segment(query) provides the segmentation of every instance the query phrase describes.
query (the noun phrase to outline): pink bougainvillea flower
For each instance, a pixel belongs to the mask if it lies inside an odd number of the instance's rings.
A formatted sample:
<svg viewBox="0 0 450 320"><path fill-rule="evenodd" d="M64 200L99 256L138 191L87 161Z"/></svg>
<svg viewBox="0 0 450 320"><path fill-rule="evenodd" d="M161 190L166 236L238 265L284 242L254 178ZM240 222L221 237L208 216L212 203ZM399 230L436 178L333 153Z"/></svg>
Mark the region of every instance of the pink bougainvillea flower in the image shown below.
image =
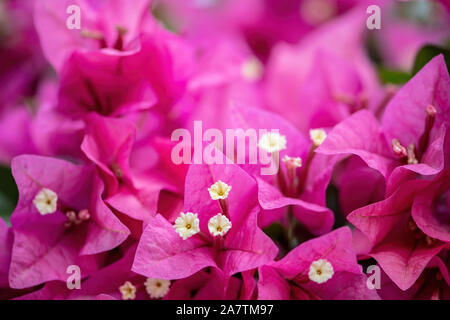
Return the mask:
<svg viewBox="0 0 450 320"><path fill-rule="evenodd" d="M349 228L343 227L325 235L301 244L282 259L259 268L260 279L258 283L258 299L275 299L279 300L296 299L302 300L331 299L379 299L376 290L370 290L366 284L366 277L362 272L362 268L357 262L355 253L351 245L352 236Z"/></svg>
<svg viewBox="0 0 450 320"><path fill-rule="evenodd" d="M58 96L58 110L73 117L81 117L88 112L96 112L103 115L118 115L128 112L143 110L149 108L155 104L157 99L154 91L144 74L148 69L148 58L141 51L132 55L121 57L106 55L100 52L73 53L62 71Z"/></svg>
<svg viewBox="0 0 450 320"><path fill-rule="evenodd" d="M339 204L342 212L345 216L354 210L367 205L384 199L385 193L385 178L377 171L367 166L365 162L356 156L352 156L336 166L335 173L334 182L338 189Z"/></svg>
<svg viewBox="0 0 450 320"><path fill-rule="evenodd" d="M240 0L219 1L215 0L187 2L182 0L165 0L163 1L154 1L155 11L163 13L165 19L172 28L194 39L205 39L209 41L230 33L241 34L255 53L264 60L268 58L273 46L281 42L296 43L307 33L326 22L331 20L363 1L346 0L247 0L244 7ZM252 7L250 11L245 9Z"/></svg>
<svg viewBox="0 0 450 320"><path fill-rule="evenodd" d="M8 277L10 268L11 260L12 249L13 245L14 237L12 229L0 218L0 299L5 300L9 299L26 294L29 290L33 290L34 288L22 290L14 289L10 287Z"/></svg>
<svg viewBox="0 0 450 320"><path fill-rule="evenodd" d="M241 289L245 287L246 277L242 280L235 277L227 278L217 269L209 269L200 271L187 278L173 281L155 278L147 278L131 271L132 264L136 248L136 244L125 244L115 250L113 255L121 256L118 260L83 279L80 283L79 289L75 290L68 289L66 283L61 281L49 281L43 288L21 296L16 299L25 300L47 300L100 299L131 300L142 300L159 299L170 300L199 299L204 300L235 299L239 298ZM247 289L242 289L243 293Z"/></svg>
<svg viewBox="0 0 450 320"><path fill-rule="evenodd" d="M450 170L447 169L437 176L431 183L431 184L421 191L414 199L411 212L412 217L419 228L428 236L445 242L450 243Z"/></svg>
<svg viewBox="0 0 450 320"><path fill-rule="evenodd" d="M75 52L70 56L61 72L60 87L58 97L58 110L74 117L81 116L87 112L94 111L102 115L115 116L145 110L153 106L167 117L167 113L183 92L187 79L192 71L192 48L178 37L165 31L159 31L154 34L142 36L141 46L140 50L124 56L111 55L101 51Z"/></svg>
<svg viewBox="0 0 450 320"><path fill-rule="evenodd" d="M374 35L376 39L384 65L389 67L408 71L412 69L416 55L422 46L431 44L442 45L448 35L449 21L449 12L443 10L437 1L428 1L424 3L412 2L402 4L399 2L390 2L382 10L389 13L383 17L383 27ZM409 5L411 10L422 11L422 17L418 19L418 17L400 19L395 13L402 10L401 5L405 8ZM448 0L441 1L448 6ZM421 21L414 21L415 18Z"/></svg>
<svg viewBox="0 0 450 320"><path fill-rule="evenodd" d="M447 142L447 131L450 124L450 110L448 106L450 87L450 78L442 55L434 58L401 89L388 104L385 111L380 125L374 116L368 111L360 111L336 126L329 134L325 142L319 147L317 151L324 154L340 154L351 153L359 156L366 162L368 166L379 171L387 180L387 189L389 194L411 171L423 175L434 175L440 172L444 167L445 162L448 162L450 147Z"/></svg>
<svg viewBox="0 0 450 320"><path fill-rule="evenodd" d="M184 126L191 130L194 121L202 121L203 129L216 128L223 130L226 128L226 121L235 100L247 105L261 105L262 101L260 92L264 71L264 67L261 61L252 54L241 38L231 37L222 37L220 42L205 45L200 43L196 45L197 56L194 71L186 86L186 91L180 101L174 108L174 114L185 115ZM216 107L211 108L212 104Z"/></svg>
<svg viewBox="0 0 450 320"><path fill-rule="evenodd" d="M36 5L35 20L47 58L51 61L61 76L60 104L62 109L79 115L79 110L86 109L106 115L123 113L124 111L145 109L153 105L158 99L158 106L167 109L179 96L187 75L191 72L192 54L190 47L178 36L165 30L154 21L149 8L150 0L141 0L130 5L129 1L117 0L98 3L85 0L61 1L56 6L47 1ZM79 6L82 17L82 24L79 30L65 27L68 16L66 9L70 6ZM52 30L57 30L56 35Z"/></svg>
<svg viewBox="0 0 450 320"><path fill-rule="evenodd" d="M247 272L242 272L242 279L238 279L237 277L227 277L218 269L212 268L210 269L202 270L187 278L177 280L172 282L171 288L166 297L167 300L223 300L248 299L250 298L256 283L251 275Z"/></svg>
<svg viewBox="0 0 450 320"><path fill-rule="evenodd" d="M374 71L364 50L362 38L365 27L365 16L361 14L361 7L343 15L309 34L296 45L279 44L275 48L267 66L266 97L267 107L288 119L305 134L312 127L331 126L343 119L349 114L367 105L368 99L378 85Z"/></svg>
<svg viewBox="0 0 450 320"><path fill-rule="evenodd" d="M258 109L242 108L235 108L231 116L233 128L240 129L268 130L279 130L275 137L280 137L280 149L269 152L269 156L275 156L280 168L271 175L261 174L261 168L268 166L259 164L250 164L249 158L242 167L255 177L258 183L258 197L260 205L266 210L276 210L262 213L262 225L264 226L277 219L282 207L281 214L285 213L285 209L292 210L293 215L313 234L322 234L330 231L334 222L334 215L325 205L325 191L331 176L332 168L338 157L323 156L313 152L316 147L312 141L308 139L288 122L276 114ZM266 152L264 145L264 134L261 130L258 137L258 151ZM246 155L252 150L254 146L249 146L246 150Z"/></svg>
<svg viewBox="0 0 450 320"><path fill-rule="evenodd" d="M30 129L32 121L32 117L29 111L23 106L18 106L12 110L4 111L0 118L0 163L9 164L12 158L23 153L36 153L37 149L32 139Z"/></svg>
<svg viewBox="0 0 450 320"><path fill-rule="evenodd" d="M30 2L10 1L2 3L2 15L1 20L2 40L0 46L0 55L2 58L0 62L0 79L2 86L0 89L0 98L2 102L0 110L2 112L23 102L24 97L28 98L35 94L35 83L41 80L47 66L39 45L39 39L33 24L32 16L34 3Z"/></svg>
<svg viewBox="0 0 450 320"><path fill-rule="evenodd" d="M179 175L179 180L175 179L175 173L179 174L184 170L180 168L165 168L159 163L171 161L162 157L171 150L164 150L164 142L154 143L150 141L136 145L136 126L127 119L121 119L104 117L92 112L86 119L87 124L86 134L80 148L90 160L96 164L106 185L106 202L120 212L137 220L147 222L149 218L157 213L160 194L163 190L177 194L181 194L176 182L182 183L185 175ZM152 162L143 151L155 147L155 152L159 151L157 158L152 165L138 163L133 167L130 158L146 156L147 162Z"/></svg>
<svg viewBox="0 0 450 320"><path fill-rule="evenodd" d="M405 290L409 289L419 277L429 261L445 248L449 246L450 236L450 228L448 212L448 172L444 172L433 180L409 180L400 185L394 193L384 200L353 211L347 219L365 234L370 241L372 248L369 254L376 259L385 272L400 289Z"/></svg>
<svg viewBox="0 0 450 320"><path fill-rule="evenodd" d="M357 71L351 63L326 49L317 49L311 60L311 66L302 83L296 83L296 94L298 98L282 104L282 99L286 99L287 93L279 90L288 90L288 87L278 88L272 91L280 97L275 101L269 100L268 105L274 111L279 112L288 119L292 119L293 122L301 131L306 132L309 128L326 127L331 127L359 109L366 108L369 102L368 98L370 93L363 86L361 79ZM268 82L270 83L270 73Z"/></svg>
<svg viewBox="0 0 450 320"><path fill-rule="evenodd" d="M143 25L151 26L153 22L149 11L150 0L139 0L132 3L123 0L103 1L98 2L86 0L62 1L55 3L45 0L35 4L35 11L34 18L36 27L45 56L58 72L59 72L71 54L75 51L103 50L109 54L122 55L130 54L139 49L139 37ZM76 11L74 7L78 7L80 26L76 29ZM71 25L70 29L67 24Z"/></svg>
<svg viewBox="0 0 450 320"><path fill-rule="evenodd" d="M378 292L381 298L385 300L450 300L450 293L449 256L447 251L442 254L442 257L436 256L430 261L420 277L416 281L410 289L404 291L397 287L393 281L383 272L381 275L380 288Z"/></svg>
<svg viewBox="0 0 450 320"><path fill-rule="evenodd" d="M112 251L108 252L106 261L114 261L106 266L82 278L77 289L69 289L66 281L47 281L45 285L39 289L16 298L22 300L47 300L76 299L95 299L96 295L103 294L114 295L120 296L119 286L123 284L129 278L138 276L131 272L131 265L136 248L136 244L126 241ZM72 282L73 286L76 283Z"/></svg>
<svg viewBox="0 0 450 320"><path fill-rule="evenodd" d="M224 165L191 165L186 178L185 191L185 212L178 218L174 226L160 215L151 219L140 240L132 270L137 273L150 277L166 279L179 279L187 277L206 267L217 267L228 277L236 273L253 269L273 259L278 251L274 243L257 227L257 219L259 208L257 201L257 191L256 184L252 178L236 165Z"/></svg>
<svg viewBox="0 0 450 320"><path fill-rule="evenodd" d="M65 161L44 157L23 155L13 159L12 169L19 191L19 201L11 219L12 228L14 232L14 241L11 265L9 275L9 282L12 288L24 288L52 280L61 280L65 281L67 277L66 268L71 265L76 264L90 272L96 268L96 254L112 249L121 243L128 237L129 231L114 215L100 198L104 188L102 182L91 167L77 166Z"/></svg>
<svg viewBox="0 0 450 320"><path fill-rule="evenodd" d="M58 82L54 79L50 79L41 83L34 100L34 112L30 126L31 137L33 142L37 149L36 153L41 155L62 157L73 159L78 159L82 158L82 154L80 147L83 138L85 126L85 122L79 119L74 119L58 112L57 107L57 100Z"/></svg>
<svg viewBox="0 0 450 320"><path fill-rule="evenodd" d="M118 119L102 117L94 112L86 117L87 126L85 131L86 133L80 148L90 160L97 165L105 182L105 186L108 194L113 194L117 192L120 183L132 184L129 160L132 147L135 140L136 130L134 124L125 119Z"/></svg>

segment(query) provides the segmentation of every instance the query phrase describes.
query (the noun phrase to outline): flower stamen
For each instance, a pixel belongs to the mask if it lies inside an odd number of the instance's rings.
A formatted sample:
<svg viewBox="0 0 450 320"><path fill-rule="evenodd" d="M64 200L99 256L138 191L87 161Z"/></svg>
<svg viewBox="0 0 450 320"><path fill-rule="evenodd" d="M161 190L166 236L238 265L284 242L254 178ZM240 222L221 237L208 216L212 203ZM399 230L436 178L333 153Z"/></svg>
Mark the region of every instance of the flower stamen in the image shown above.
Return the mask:
<svg viewBox="0 0 450 320"><path fill-rule="evenodd" d="M392 138L392 149L394 153L395 154L401 157L403 157L407 156L407 152L406 148L402 145L398 139L394 138L393 140Z"/></svg>
<svg viewBox="0 0 450 320"><path fill-rule="evenodd" d="M419 146L418 151L421 157L424 154L429 142L430 134L431 131L434 125L435 120L437 112L436 108L432 105L428 105L425 109L426 115L424 132L422 134L419 140Z"/></svg>
<svg viewBox="0 0 450 320"><path fill-rule="evenodd" d="M252 82L260 80L262 76L263 72L263 66L259 59L255 57L251 57L242 63L241 68L241 75L247 80Z"/></svg>
<svg viewBox="0 0 450 320"><path fill-rule="evenodd" d="M295 193L297 188L298 182L298 178L296 173L298 168L302 166L302 159L299 157L290 157L286 155L282 160L285 165L287 173L288 182L288 188L289 196L295 196Z"/></svg>
<svg viewBox="0 0 450 320"><path fill-rule="evenodd" d="M418 161L415 154L415 145L412 143L408 145L407 154L407 163L410 164L417 164L418 162Z"/></svg>

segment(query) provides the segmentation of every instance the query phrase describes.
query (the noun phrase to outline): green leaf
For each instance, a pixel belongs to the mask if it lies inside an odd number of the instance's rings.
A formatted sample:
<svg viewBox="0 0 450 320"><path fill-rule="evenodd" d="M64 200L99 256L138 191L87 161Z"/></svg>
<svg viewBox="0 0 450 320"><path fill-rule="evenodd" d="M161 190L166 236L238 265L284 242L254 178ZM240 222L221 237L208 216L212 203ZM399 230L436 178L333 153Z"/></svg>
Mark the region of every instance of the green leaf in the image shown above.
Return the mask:
<svg viewBox="0 0 450 320"><path fill-rule="evenodd" d="M379 67L378 72L379 72L379 76L381 80L384 84L388 83L395 84L403 84L407 82L412 77L407 73L405 72L400 70L396 70L388 69L384 67Z"/></svg>
<svg viewBox="0 0 450 320"><path fill-rule="evenodd" d="M412 75L414 75L426 65L431 59L440 54L443 54L448 69L450 70L450 50L447 48L440 47L432 45L424 45L418 52L415 59L414 66L412 71Z"/></svg>
<svg viewBox="0 0 450 320"><path fill-rule="evenodd" d="M9 223L9 218L13 211L17 202L18 198L18 191L13 177L9 168L0 166L0 182L1 180L0 187L0 218L2 218Z"/></svg>
<svg viewBox="0 0 450 320"><path fill-rule="evenodd" d="M270 238L275 239L279 239L283 237L285 232L284 228L281 224L277 223L274 223L269 226L263 229L265 230L263 230Z"/></svg>
<svg viewBox="0 0 450 320"><path fill-rule="evenodd" d="M329 184L326 190L326 206L334 212L335 218L335 223L333 229L335 229L346 225L346 219L342 213L339 202L339 191L337 187L332 184Z"/></svg>

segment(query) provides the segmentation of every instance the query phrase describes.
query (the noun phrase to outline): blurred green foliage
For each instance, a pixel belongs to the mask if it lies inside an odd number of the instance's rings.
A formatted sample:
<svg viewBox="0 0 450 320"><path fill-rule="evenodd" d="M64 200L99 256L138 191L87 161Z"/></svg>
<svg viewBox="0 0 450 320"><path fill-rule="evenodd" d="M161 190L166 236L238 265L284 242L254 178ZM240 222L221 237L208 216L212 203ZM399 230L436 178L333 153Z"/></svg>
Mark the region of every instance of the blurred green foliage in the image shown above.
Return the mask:
<svg viewBox="0 0 450 320"><path fill-rule="evenodd" d="M416 56L414 66L412 71L412 75L414 75L421 69L434 57L440 54L443 54L448 70L450 70L450 51L447 46L447 48L440 47L432 45L424 45L418 52Z"/></svg>
<svg viewBox="0 0 450 320"><path fill-rule="evenodd" d="M0 217L4 219L9 225L9 218L15 207L18 199L18 191L10 169L4 166L0 166Z"/></svg>
<svg viewBox="0 0 450 320"><path fill-rule="evenodd" d="M385 83L398 84L403 84L407 82L411 77L411 75L405 71L389 69L382 66L381 65L378 69L378 74L380 79L382 83L387 84Z"/></svg>
<svg viewBox="0 0 450 320"><path fill-rule="evenodd" d="M443 54L448 69L450 70L450 49L433 45L425 45L418 51L416 55L414 64L411 72L407 72L402 70L396 70L387 68L380 63L375 62L378 64L378 74L381 82L385 84L387 83L396 84L400 85L405 83L427 64L430 60L440 54Z"/></svg>

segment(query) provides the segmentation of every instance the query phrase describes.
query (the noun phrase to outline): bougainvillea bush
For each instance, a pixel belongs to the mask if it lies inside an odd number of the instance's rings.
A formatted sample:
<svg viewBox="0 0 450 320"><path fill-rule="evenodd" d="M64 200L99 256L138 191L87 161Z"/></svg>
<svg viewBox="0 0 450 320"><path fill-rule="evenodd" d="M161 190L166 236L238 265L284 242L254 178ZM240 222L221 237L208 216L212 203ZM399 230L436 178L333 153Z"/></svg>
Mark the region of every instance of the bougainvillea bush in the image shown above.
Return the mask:
<svg viewBox="0 0 450 320"><path fill-rule="evenodd" d="M9 299L357 299L450 299L450 79L449 74L450 8L449 1L255 0L9 0L0 2L0 179L0 299Z"/></svg>

